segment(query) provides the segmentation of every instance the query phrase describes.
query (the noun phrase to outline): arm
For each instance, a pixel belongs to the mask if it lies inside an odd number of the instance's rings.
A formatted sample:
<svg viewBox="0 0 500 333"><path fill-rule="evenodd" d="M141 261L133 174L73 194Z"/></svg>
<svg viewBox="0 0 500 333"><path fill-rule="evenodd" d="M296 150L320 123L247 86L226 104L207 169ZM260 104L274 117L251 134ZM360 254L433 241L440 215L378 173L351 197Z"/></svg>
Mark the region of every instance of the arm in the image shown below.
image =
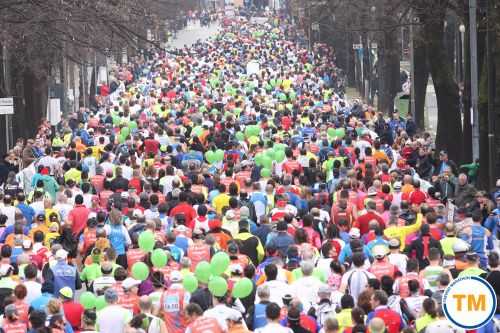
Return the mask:
<svg viewBox="0 0 500 333"><path fill-rule="evenodd" d="M411 234L420 230L422 223L423 217L421 213L418 213L417 216L416 221L414 224L407 226L402 227L406 238L407 235Z"/></svg>

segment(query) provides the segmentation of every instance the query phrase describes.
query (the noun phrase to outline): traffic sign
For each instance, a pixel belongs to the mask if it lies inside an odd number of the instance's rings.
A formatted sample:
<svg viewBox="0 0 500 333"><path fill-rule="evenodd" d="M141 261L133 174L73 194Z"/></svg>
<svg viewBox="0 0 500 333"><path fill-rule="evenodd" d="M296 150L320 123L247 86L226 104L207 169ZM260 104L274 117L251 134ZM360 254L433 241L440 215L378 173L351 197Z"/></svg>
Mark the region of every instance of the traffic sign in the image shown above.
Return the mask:
<svg viewBox="0 0 500 333"><path fill-rule="evenodd" d="M363 45L361 44L353 44L353 48L354 50L358 50L363 48Z"/></svg>
<svg viewBox="0 0 500 333"><path fill-rule="evenodd" d="M14 114L14 102L13 97L10 97L6 98L0 98L0 114Z"/></svg>

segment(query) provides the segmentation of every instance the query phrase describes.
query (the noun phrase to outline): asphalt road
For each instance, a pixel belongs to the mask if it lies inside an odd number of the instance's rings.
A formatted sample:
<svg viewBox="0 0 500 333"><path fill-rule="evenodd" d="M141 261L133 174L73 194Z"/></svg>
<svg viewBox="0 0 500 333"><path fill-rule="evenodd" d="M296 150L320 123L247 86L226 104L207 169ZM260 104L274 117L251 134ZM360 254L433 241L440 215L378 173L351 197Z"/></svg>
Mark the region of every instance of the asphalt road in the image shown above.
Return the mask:
<svg viewBox="0 0 500 333"><path fill-rule="evenodd" d="M166 45L170 48L181 48L187 45L189 46L195 43L198 39L204 40L216 34L218 30L219 26L219 22L213 22L211 25L203 27L200 26L199 21L190 22L186 28L178 32L175 39L172 40Z"/></svg>

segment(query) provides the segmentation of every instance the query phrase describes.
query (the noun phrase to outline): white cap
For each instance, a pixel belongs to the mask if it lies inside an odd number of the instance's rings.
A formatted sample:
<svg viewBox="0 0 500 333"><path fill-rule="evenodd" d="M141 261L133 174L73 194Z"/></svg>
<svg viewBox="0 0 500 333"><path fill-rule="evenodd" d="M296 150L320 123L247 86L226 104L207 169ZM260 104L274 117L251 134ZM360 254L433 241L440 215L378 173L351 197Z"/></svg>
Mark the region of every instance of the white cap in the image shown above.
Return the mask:
<svg viewBox="0 0 500 333"><path fill-rule="evenodd" d="M138 286L141 282L141 281L128 277L122 283L122 287L127 290L135 286Z"/></svg>
<svg viewBox="0 0 500 333"><path fill-rule="evenodd" d="M355 227L351 228L351 229L349 233L350 237L355 238L360 238L361 234L360 233L360 229L359 229Z"/></svg>
<svg viewBox="0 0 500 333"><path fill-rule="evenodd" d="M389 252L387 246L383 245L377 245L373 247L372 252L373 256L376 257L384 257Z"/></svg>
<svg viewBox="0 0 500 333"><path fill-rule="evenodd" d="M59 249L55 254L55 259L59 260L63 260L67 259L68 253L67 251L63 249Z"/></svg>
<svg viewBox="0 0 500 333"><path fill-rule="evenodd" d="M178 271L172 271L170 275L170 281L173 282L181 282L183 279L182 274Z"/></svg>

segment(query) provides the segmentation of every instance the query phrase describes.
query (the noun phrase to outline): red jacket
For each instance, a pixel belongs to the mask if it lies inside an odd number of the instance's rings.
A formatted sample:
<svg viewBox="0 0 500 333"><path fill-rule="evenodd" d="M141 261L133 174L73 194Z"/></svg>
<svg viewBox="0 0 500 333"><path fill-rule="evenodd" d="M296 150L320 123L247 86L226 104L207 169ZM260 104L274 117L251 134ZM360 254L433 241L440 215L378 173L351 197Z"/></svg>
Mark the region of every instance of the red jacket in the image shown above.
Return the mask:
<svg viewBox="0 0 500 333"><path fill-rule="evenodd" d="M185 202L182 202L172 209L170 213L170 217L174 217L178 214L182 214L185 216L186 226L192 230L194 229L194 225L193 220L196 218L197 214L193 207L189 204Z"/></svg>
<svg viewBox="0 0 500 333"><path fill-rule="evenodd" d="M359 216L353 225L360 229L361 236L369 232L369 222L373 220L376 220L381 228L385 230L385 223L382 217L374 212L370 211L363 215Z"/></svg>

